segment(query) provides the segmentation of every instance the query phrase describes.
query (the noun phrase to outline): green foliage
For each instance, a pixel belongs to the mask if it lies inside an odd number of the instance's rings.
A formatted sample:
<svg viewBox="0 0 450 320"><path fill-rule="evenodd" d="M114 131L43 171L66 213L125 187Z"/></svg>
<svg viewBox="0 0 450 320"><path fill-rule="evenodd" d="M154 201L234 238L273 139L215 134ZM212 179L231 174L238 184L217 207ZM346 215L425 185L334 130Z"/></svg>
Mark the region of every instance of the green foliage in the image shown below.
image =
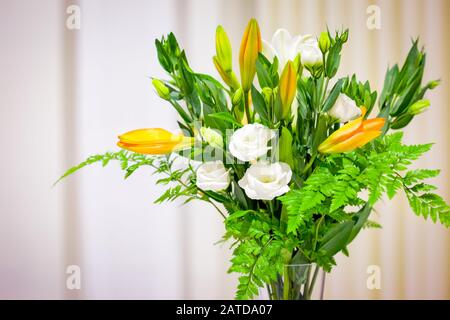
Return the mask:
<svg viewBox="0 0 450 320"><path fill-rule="evenodd" d="M331 47L330 47L327 55L326 60L324 71L326 77L331 78L335 76L339 67L341 56L340 54L342 49L343 44L347 41L348 37L348 29L342 32L336 32L334 37L328 32L329 37L331 41Z"/></svg>
<svg viewBox="0 0 450 320"><path fill-rule="evenodd" d="M347 78L343 86L342 91L344 93L355 101L358 106L365 106L367 109L367 115L370 114L375 104L377 97L377 91L371 91L370 85L368 81L364 83L357 81L355 74L350 78L351 79Z"/></svg>
<svg viewBox="0 0 450 320"><path fill-rule="evenodd" d="M324 163L324 166L318 167L316 169L305 182L304 187L298 190L292 190L285 195L279 198L288 209L288 233L295 233L298 228L305 225L306 221L310 220L313 214L318 212L333 215L334 212L348 204L358 204L362 201L356 196L361 187L356 180L360 173L359 168L355 166L352 162L346 159L341 159L342 166L339 170L335 170L334 168L338 159L334 158L328 165Z"/></svg>
<svg viewBox="0 0 450 320"><path fill-rule="evenodd" d="M379 105L381 110L380 115L383 115L388 121L388 126L393 129L400 129L409 124L415 115L408 113L408 108L423 98L427 90L435 88L440 83L437 80L429 82L423 87L422 82L426 59L426 55L423 49L419 49L418 40L415 40L412 45L405 61L401 69L397 64L387 70L385 78L384 85L379 101Z"/></svg>
<svg viewBox="0 0 450 320"><path fill-rule="evenodd" d="M129 152L122 150L118 152L108 152L101 154L93 155L89 157L84 161L77 165L67 170L54 184L56 184L63 179L85 167L96 163L100 163L104 167L113 160L120 162L121 169L125 171L125 175L124 178L128 178L132 174L141 166L152 166L155 159L143 155Z"/></svg>
<svg viewBox="0 0 450 320"><path fill-rule="evenodd" d="M322 109L323 112L326 112L330 110L334 105L338 97L341 92L342 87L345 81L345 79L339 79L333 87L330 92L330 93L324 103Z"/></svg>
<svg viewBox="0 0 450 320"><path fill-rule="evenodd" d="M256 70L259 84L261 88L268 87L273 89L277 86L279 81L278 68L278 60L275 56L273 63L270 63L264 55L259 54L258 58L256 62Z"/></svg>
<svg viewBox="0 0 450 320"><path fill-rule="evenodd" d="M249 299L258 294L258 288L276 280L278 275L283 271L283 267L286 262L286 253L292 251L293 245L292 241L283 237L278 228L279 221L273 220L263 212L248 210L234 212L225 220L225 224L227 232L224 237L226 239L232 238L236 239L232 262L229 272L235 272L243 274L239 279L238 289L236 295L236 299Z"/></svg>
<svg viewBox="0 0 450 320"><path fill-rule="evenodd" d="M321 245L316 251L314 245L308 255L310 259L318 263L328 271L334 263L333 256L338 252L345 249L363 227L381 227L368 219L371 208L384 193L391 199L400 190L404 191L414 212L425 218L430 217L435 223L438 219L445 226L449 226L449 207L440 196L430 192L436 188L422 181L439 175L439 170L422 169L407 171L408 166L431 148L432 144L414 145L405 145L401 144L402 133L398 132L384 137L360 149L349 153L331 155L323 159L307 179L301 189L293 189L286 194L278 198L288 210L287 234L305 235L305 230L316 230L316 235L325 232L322 238L316 242ZM345 213L344 208L348 205L361 205L365 203L357 194L364 189L369 189L369 198L367 204L359 211L355 213Z"/></svg>

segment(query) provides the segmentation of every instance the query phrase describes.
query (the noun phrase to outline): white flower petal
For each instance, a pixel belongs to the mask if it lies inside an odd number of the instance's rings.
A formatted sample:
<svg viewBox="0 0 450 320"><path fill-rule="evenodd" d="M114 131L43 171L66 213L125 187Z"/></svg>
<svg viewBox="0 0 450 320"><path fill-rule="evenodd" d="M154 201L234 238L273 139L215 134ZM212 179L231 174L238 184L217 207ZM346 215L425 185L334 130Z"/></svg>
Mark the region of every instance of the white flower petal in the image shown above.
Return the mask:
<svg viewBox="0 0 450 320"><path fill-rule="evenodd" d="M218 161L205 162L199 166L196 172L196 185L201 189L205 190L218 191L226 189L230 185L230 180L229 171L227 171L222 162L223 161L218 160Z"/></svg>
<svg viewBox="0 0 450 320"><path fill-rule="evenodd" d="M276 55L276 52L272 45L270 43L263 39L262 42L262 52L265 57L266 57L271 63Z"/></svg>
<svg viewBox="0 0 450 320"><path fill-rule="evenodd" d="M358 118L362 113L360 108L356 105L355 101L350 98L344 94L340 94L332 108L328 112L328 114L338 120L342 123Z"/></svg>
<svg viewBox="0 0 450 320"><path fill-rule="evenodd" d="M268 142L274 137L275 133L274 131L260 124L248 124L234 132L230 139L229 146L229 150L233 156L242 161L252 161L266 154L269 149Z"/></svg>
<svg viewBox="0 0 450 320"><path fill-rule="evenodd" d="M254 164L248 168L243 178L237 183L242 187L249 198L257 200L271 200L289 191L288 183L290 182L292 176L292 172L288 164L280 162L271 164L263 162L259 162Z"/></svg>

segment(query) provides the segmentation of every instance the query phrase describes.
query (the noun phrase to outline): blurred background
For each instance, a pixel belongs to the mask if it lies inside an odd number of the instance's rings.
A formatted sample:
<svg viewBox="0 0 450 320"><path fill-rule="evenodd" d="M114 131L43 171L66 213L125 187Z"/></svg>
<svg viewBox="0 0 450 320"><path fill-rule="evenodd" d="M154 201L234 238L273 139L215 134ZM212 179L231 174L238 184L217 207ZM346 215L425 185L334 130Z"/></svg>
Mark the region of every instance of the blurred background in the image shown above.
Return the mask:
<svg viewBox="0 0 450 320"><path fill-rule="evenodd" d="M431 152L417 162L418 166L443 169L441 175L433 181L439 186L441 195L448 201L450 193L449 139L450 63L449 59L450 1L444 0L329 0L325 1L213 0L114 0L67 1L63 0L0 0L0 142L2 146L0 185L0 298L101 299L105 298L194 299L233 299L237 276L226 274L230 253L226 245L214 245L224 232L219 216L206 205L193 203L182 207L178 204L155 205L151 202L164 190L154 185L155 180L150 171L142 170L125 181L118 165L88 168L52 188L53 183L64 170L93 154L116 149L116 135L135 128L150 127L175 128L176 113L153 92L149 76L165 77L157 61L154 40L173 30L186 51L192 68L197 71L216 75L213 65L215 27L221 23L230 35L236 56L245 24L252 17L258 18L263 38L270 39L276 28L285 27L293 34L318 34L328 26L332 30L343 27L350 28L349 40L343 51L340 75L356 73L360 80L370 80L373 87L380 91L387 66L404 60L413 38L419 37L428 52L425 80L442 79L442 85L427 95L433 106L409 126L405 134L407 143L436 143ZM415 216L409 208L405 197L399 194L393 201L381 200L374 215L384 228L364 231L350 247L350 257L339 256L337 266L327 278L325 299L450 299L450 233L443 227ZM70 290L66 288L67 268L75 264L81 269L81 290ZM382 288L373 290L367 288L368 266L380 266ZM66 20L79 9L80 29L68 29ZM367 21L374 13L379 8L380 28L368 28Z"/></svg>

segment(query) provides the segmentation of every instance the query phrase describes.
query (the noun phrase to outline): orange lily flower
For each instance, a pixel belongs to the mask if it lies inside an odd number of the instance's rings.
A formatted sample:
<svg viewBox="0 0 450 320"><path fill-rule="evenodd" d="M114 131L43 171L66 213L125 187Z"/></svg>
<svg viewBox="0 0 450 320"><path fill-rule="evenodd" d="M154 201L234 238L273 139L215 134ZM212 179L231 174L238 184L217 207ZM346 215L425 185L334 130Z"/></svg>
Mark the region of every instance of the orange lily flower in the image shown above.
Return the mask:
<svg viewBox="0 0 450 320"><path fill-rule="evenodd" d="M325 141L321 143L318 149L319 152L324 154L335 153L348 152L360 147L371 141L381 135L381 130L385 122L385 118L376 118L365 120L363 118L366 112L366 108L362 106L362 116L346 124L331 134Z"/></svg>
<svg viewBox="0 0 450 320"><path fill-rule="evenodd" d="M121 148L138 153L145 154L160 155L169 153L186 148L193 144L194 139L191 137L187 137L181 134L173 134L165 129L157 128L150 128L146 129L139 129L128 132L119 136L120 141L116 144Z"/></svg>

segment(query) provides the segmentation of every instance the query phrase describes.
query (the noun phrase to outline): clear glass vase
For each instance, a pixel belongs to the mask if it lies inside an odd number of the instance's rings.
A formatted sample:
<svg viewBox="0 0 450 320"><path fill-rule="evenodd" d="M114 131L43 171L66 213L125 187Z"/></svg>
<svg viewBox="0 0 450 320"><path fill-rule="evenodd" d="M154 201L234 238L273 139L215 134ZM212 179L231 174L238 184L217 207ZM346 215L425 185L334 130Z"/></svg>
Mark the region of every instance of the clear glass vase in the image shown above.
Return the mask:
<svg viewBox="0 0 450 320"><path fill-rule="evenodd" d="M292 264L288 265L285 265L283 274L278 276L278 280L268 284L266 290L260 291L259 299L272 300L323 300L324 287L325 283L325 277L326 273L317 264Z"/></svg>

